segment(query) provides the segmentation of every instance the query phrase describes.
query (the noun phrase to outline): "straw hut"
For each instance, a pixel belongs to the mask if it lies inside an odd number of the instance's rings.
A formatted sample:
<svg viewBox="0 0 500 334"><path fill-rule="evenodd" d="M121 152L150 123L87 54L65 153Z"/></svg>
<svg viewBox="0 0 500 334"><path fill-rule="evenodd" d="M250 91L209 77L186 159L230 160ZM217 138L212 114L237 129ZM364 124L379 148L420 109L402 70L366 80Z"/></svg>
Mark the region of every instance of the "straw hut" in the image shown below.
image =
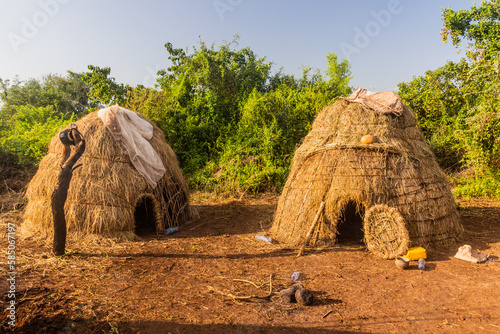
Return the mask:
<svg viewBox="0 0 500 334"><path fill-rule="evenodd" d="M396 95L389 93L392 103L366 103L354 97L338 100L318 114L310 132L296 151L290 173L280 198L270 233L275 238L285 244L293 246L303 246L307 235L311 229L309 246L325 246L344 241L364 241L369 251L381 258L393 258L405 253L410 246L420 246L431 247L436 244L449 242L462 231L451 190L444 175L418 127L413 113L407 109ZM311 224L318 213L320 217L315 227ZM324 210L317 210L324 205Z"/></svg>
<svg viewBox="0 0 500 334"><path fill-rule="evenodd" d="M161 130L142 115L137 115L153 126L153 133L149 143L163 162L165 172L154 188L134 167L128 154L116 141L101 119L95 111L75 123L86 140L86 150L78 162L82 166L75 170L71 181L65 206L65 214L69 239L93 236L98 238L105 237L114 240L131 240L144 233L163 233L166 227L180 226L189 220L197 212L190 207L188 187L182 175L176 155L167 143ZM53 220L51 208L51 195L57 182L63 150L63 146L58 136L54 136L49 146L48 153L40 162L38 171L29 184L26 195L28 201L21 230L24 237L37 236L51 240L53 232Z"/></svg>

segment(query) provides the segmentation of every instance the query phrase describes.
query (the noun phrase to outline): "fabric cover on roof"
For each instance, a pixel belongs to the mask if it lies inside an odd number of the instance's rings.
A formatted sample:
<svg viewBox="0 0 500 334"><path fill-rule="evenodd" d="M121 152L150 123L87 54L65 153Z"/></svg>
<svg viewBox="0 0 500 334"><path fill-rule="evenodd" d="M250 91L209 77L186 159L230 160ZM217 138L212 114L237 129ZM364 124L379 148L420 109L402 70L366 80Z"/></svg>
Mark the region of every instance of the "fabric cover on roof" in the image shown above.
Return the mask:
<svg viewBox="0 0 500 334"><path fill-rule="evenodd" d="M124 149L128 154L132 163L138 172L143 175L147 182L154 189L159 181L163 176L166 170L159 156L149 142L153 136L153 128L151 124L141 118L133 111L124 108L117 105L99 110L98 115L102 120L106 127L111 133L118 145Z"/></svg>

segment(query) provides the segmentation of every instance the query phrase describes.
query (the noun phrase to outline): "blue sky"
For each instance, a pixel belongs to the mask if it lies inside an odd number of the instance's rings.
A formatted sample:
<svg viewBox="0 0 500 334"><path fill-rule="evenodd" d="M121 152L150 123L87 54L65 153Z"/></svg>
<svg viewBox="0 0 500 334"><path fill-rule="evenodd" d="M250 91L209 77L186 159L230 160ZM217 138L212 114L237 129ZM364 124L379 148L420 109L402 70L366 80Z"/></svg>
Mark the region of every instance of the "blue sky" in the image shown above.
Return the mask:
<svg viewBox="0 0 500 334"><path fill-rule="evenodd" d="M441 8L468 9L476 2L472 0L236 0L144 0L140 1L122 0L0 0L0 79L11 79L18 75L20 79L37 78L50 73L65 75L67 70L79 72L86 71L88 64L111 67L111 75L119 82L151 86L155 83L156 71L170 66L164 44L170 41L176 48L196 47L202 39L205 43L218 45L232 40L235 33L240 36L237 47L249 47L259 56L273 62L275 72L282 67L285 74L301 75L303 65L324 71L326 64L325 54L332 52L350 61L353 78L350 85L377 91L395 90L399 83L441 66L449 60L458 60L461 56L451 43L443 44L439 33L442 27Z"/></svg>

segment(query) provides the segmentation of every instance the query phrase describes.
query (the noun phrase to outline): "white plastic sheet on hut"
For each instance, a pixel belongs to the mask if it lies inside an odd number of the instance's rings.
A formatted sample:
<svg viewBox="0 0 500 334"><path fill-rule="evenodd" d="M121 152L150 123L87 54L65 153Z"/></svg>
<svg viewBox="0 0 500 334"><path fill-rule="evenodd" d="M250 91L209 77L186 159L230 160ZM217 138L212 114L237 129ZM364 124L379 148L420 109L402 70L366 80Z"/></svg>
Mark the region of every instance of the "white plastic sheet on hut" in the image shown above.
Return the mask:
<svg viewBox="0 0 500 334"><path fill-rule="evenodd" d="M345 100L352 102L357 102L362 104L376 111L380 114L393 114L397 116L401 116L406 109L400 97L395 94L391 92L373 92L357 87L355 91L348 97L344 97Z"/></svg>
<svg viewBox="0 0 500 334"><path fill-rule="evenodd" d="M152 188L156 187L157 183L162 177L166 170L162 162L160 157L149 142L153 136L153 126L148 122L140 117L133 111L124 108L117 105L99 110L98 115L112 135L117 144L125 150L128 154L132 163L138 172L143 175Z"/></svg>

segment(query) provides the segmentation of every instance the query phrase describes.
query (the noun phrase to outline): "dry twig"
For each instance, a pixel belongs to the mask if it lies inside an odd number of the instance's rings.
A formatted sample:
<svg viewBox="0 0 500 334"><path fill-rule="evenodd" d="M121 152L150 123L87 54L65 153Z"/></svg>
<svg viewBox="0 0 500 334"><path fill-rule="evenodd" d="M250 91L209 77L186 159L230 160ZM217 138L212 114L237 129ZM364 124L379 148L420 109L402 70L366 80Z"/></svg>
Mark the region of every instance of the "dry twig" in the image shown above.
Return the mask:
<svg viewBox="0 0 500 334"><path fill-rule="evenodd" d="M325 318L332 313L333 313L333 310L328 311L326 314L325 314L321 317L324 318Z"/></svg>
<svg viewBox="0 0 500 334"><path fill-rule="evenodd" d="M317 224L325 206L325 202L323 201L322 201L319 208L318 209L315 217L307 234L306 235L304 242L297 255L297 257L300 257L309 241L314 230Z"/></svg>
<svg viewBox="0 0 500 334"><path fill-rule="evenodd" d="M250 296L238 296L231 293L221 291L211 286L206 287L210 290L208 291L213 291L223 295L231 298L234 300L240 300L261 299L266 299L270 298L273 294L272 289L272 274L270 275L269 286L269 294L266 296L248 295ZM240 281L244 282L249 283L259 288L255 283L249 281L243 280L235 279L235 281Z"/></svg>
<svg viewBox="0 0 500 334"><path fill-rule="evenodd" d="M233 281L244 282L252 285L259 289L263 286L262 285L260 286L259 286L255 283L247 280L237 279L233 279Z"/></svg>

